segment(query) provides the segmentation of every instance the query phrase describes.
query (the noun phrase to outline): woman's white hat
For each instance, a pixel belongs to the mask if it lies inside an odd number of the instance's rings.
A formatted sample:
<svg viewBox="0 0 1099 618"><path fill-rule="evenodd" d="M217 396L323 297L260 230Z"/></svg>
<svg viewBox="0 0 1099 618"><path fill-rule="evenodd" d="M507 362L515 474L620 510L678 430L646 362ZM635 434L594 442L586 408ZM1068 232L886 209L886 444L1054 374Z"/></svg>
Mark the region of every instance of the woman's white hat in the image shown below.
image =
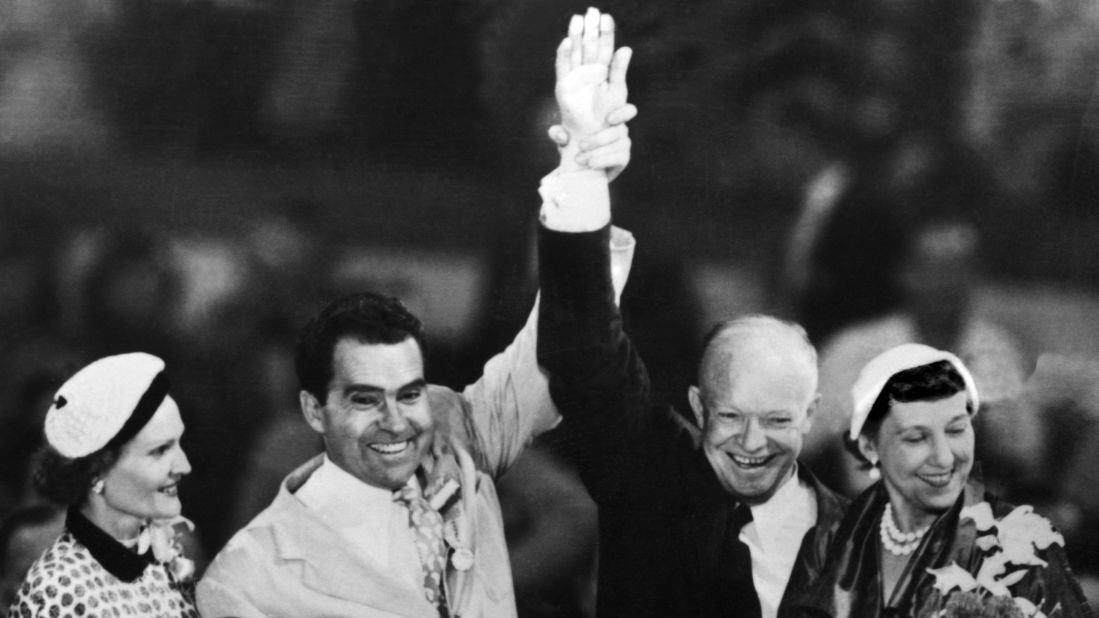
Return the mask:
<svg viewBox="0 0 1099 618"><path fill-rule="evenodd" d="M45 418L45 435L48 443L62 455L71 458L86 456L108 445L112 440L125 442L145 425L167 395L167 382L163 374L165 364L160 358L146 353L137 352L102 358L91 363L76 373L59 388Z"/></svg>
<svg viewBox="0 0 1099 618"><path fill-rule="evenodd" d="M973 377L959 358L953 354L923 344L909 343L894 347L880 354L865 365L851 390L853 409L849 436L851 440L856 440L860 434L872 407L890 378L899 372L940 361L949 361L961 376L964 382L966 391L975 414L979 406L979 398Z"/></svg>

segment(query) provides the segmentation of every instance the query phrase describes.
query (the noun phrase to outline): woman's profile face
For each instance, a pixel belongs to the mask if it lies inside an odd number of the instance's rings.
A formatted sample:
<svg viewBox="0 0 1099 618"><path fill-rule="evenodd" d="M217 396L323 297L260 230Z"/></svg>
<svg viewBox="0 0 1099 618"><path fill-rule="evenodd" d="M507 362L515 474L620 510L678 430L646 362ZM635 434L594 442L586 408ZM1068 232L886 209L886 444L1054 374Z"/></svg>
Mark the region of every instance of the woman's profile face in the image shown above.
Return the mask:
<svg viewBox="0 0 1099 618"><path fill-rule="evenodd" d="M963 490L973 464L974 452L974 433L967 407L967 393L963 391L946 398L928 401L894 402L881 424L876 439L863 438L860 442L864 453L880 461L882 479L896 509L899 523L921 528L953 505Z"/></svg>
<svg viewBox="0 0 1099 618"><path fill-rule="evenodd" d="M170 518L181 514L181 505L178 495L178 481L192 470L180 443L184 428L177 404L168 396L149 421L136 436L122 447L118 460L103 478L104 486L103 499L110 512L124 519Z"/></svg>

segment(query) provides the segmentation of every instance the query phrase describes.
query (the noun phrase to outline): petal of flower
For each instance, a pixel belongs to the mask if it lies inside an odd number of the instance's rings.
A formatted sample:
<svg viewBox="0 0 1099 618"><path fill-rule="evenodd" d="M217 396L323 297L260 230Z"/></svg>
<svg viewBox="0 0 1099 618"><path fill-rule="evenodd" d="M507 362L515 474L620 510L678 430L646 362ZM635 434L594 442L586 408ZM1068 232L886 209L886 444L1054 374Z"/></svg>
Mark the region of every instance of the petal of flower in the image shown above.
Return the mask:
<svg viewBox="0 0 1099 618"><path fill-rule="evenodd" d="M1014 597L1013 601L1023 614L1028 618L1033 617L1038 610L1037 606L1027 599L1022 597Z"/></svg>
<svg viewBox="0 0 1099 618"><path fill-rule="evenodd" d="M993 535L982 535L976 539L977 546L982 550L986 552L999 545L998 539Z"/></svg>
<svg viewBox="0 0 1099 618"><path fill-rule="evenodd" d="M1006 561L1002 552L985 558L977 572L976 581L981 587L998 596L1006 596L1007 592L1006 587L997 580L1006 570Z"/></svg>
<svg viewBox="0 0 1099 618"><path fill-rule="evenodd" d="M960 517L963 519L970 519L974 521L978 530L983 532L991 529L996 523L990 504L984 501L977 504L966 506L961 510Z"/></svg>
<svg viewBox="0 0 1099 618"><path fill-rule="evenodd" d="M1033 507L1030 505L1019 505L1012 510L1009 514L1003 517L1000 521L1001 524L1009 526L1014 525L1023 520L1029 515L1033 513Z"/></svg>
<svg viewBox="0 0 1099 618"><path fill-rule="evenodd" d="M1011 597L1010 593L1007 587L999 582L994 581L987 583L982 583L982 587L986 589L990 593L995 596L1002 597Z"/></svg>
<svg viewBox="0 0 1099 618"><path fill-rule="evenodd" d="M1001 520L998 525L1000 537L1023 539L1027 542L1032 543L1040 549L1045 549L1051 544L1064 545L1063 535L1055 531L1050 521L1044 517L1034 512L1032 506L1024 505L1015 509Z"/></svg>
<svg viewBox="0 0 1099 618"><path fill-rule="evenodd" d="M151 545L155 558L160 562L165 562L172 559L175 553L172 543L174 536L174 531L170 526L156 525L151 525Z"/></svg>
<svg viewBox="0 0 1099 618"><path fill-rule="evenodd" d="M136 550L138 554L145 554L149 549L152 541L149 522L139 532Z"/></svg>
<svg viewBox="0 0 1099 618"><path fill-rule="evenodd" d="M1055 531L1049 520L1034 512L1031 506L1023 505L1015 509L1001 520L997 526L997 536L1008 562L1020 565L1029 565L1046 566L1047 563L1036 555L1036 549L1046 549L1052 544L1064 545L1063 535Z"/></svg>
<svg viewBox="0 0 1099 618"><path fill-rule="evenodd" d="M179 515L169 519L166 523L173 527L177 526L181 524L186 526L188 530L192 532L195 530L195 526L193 522L187 518L181 515Z"/></svg>
<svg viewBox="0 0 1099 618"><path fill-rule="evenodd" d="M194 561L180 556L179 556L170 563L169 567L173 575L180 581L189 581L193 578L195 571Z"/></svg>
<svg viewBox="0 0 1099 618"><path fill-rule="evenodd" d="M970 591L976 588L978 583L969 572L957 565L956 561L951 564L937 569L927 569L927 572L935 576L935 582L934 586L939 590L941 594L945 595L955 588L957 588L964 592Z"/></svg>
<svg viewBox="0 0 1099 618"><path fill-rule="evenodd" d="M1019 582L1026 575L1027 571L1026 569L1019 569L1000 578L999 582L1006 587L1009 587Z"/></svg>
<svg viewBox="0 0 1099 618"><path fill-rule="evenodd" d="M1029 547L1019 546L1010 551L1005 548L1004 554L1006 561L1019 566L1037 566L1044 567L1048 565L1046 561L1038 557L1034 552L1033 545Z"/></svg>
<svg viewBox="0 0 1099 618"><path fill-rule="evenodd" d="M182 515L170 518L164 518L149 521L139 538L139 550L142 554L146 550L151 548L154 556L158 562L168 562L181 554L181 546L176 526L186 526L189 530L194 530L194 524Z"/></svg>
<svg viewBox="0 0 1099 618"><path fill-rule="evenodd" d="M1000 538L1005 562L1010 562L1017 565L1029 565L1046 566L1046 562L1037 556L1034 542L1032 537L1024 533L1020 534L1017 530L1013 532L1002 534Z"/></svg>

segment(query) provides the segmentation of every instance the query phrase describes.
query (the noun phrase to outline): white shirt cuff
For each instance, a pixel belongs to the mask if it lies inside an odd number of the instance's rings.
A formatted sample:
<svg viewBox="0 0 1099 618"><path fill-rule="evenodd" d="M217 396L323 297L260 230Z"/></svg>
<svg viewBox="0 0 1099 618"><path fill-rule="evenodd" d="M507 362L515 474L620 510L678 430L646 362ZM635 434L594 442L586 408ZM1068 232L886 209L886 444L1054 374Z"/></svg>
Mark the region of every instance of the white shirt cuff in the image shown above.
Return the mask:
<svg viewBox="0 0 1099 618"><path fill-rule="evenodd" d="M636 246L636 240L630 232L612 225L611 231L610 254L612 283L615 293L615 303L620 306L621 295L628 279Z"/></svg>
<svg viewBox="0 0 1099 618"><path fill-rule="evenodd" d="M608 224L611 219L609 189L605 171L599 170L585 170L573 172L561 172L556 170L542 179L539 192L543 200L540 216L541 223L548 229L561 232L587 232L599 230Z"/></svg>

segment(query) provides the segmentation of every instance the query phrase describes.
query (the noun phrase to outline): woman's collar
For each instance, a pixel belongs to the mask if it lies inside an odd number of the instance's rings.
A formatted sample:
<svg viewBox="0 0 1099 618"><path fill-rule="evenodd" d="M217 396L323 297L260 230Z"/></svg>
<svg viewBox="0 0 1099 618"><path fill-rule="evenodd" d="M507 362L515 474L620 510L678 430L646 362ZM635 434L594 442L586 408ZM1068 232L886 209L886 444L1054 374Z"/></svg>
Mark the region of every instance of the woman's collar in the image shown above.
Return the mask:
<svg viewBox="0 0 1099 618"><path fill-rule="evenodd" d="M120 580L126 582L133 582L141 576L147 566L154 562L151 551L140 555L129 549L109 534L90 521L77 507L70 507L67 512L66 527L76 540L85 546L94 558L109 572Z"/></svg>

